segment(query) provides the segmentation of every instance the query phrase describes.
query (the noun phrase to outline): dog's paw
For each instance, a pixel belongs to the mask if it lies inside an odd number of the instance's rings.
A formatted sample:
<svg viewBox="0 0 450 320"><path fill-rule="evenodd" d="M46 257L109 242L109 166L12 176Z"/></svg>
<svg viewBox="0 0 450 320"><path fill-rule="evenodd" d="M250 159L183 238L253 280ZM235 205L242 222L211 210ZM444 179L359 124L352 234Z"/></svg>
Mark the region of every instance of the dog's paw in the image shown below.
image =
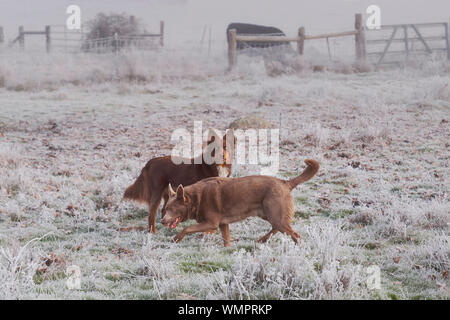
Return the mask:
<svg viewBox="0 0 450 320"><path fill-rule="evenodd" d="M180 233L178 233L173 239L174 242L178 243L182 241L184 237L184 234Z"/></svg>

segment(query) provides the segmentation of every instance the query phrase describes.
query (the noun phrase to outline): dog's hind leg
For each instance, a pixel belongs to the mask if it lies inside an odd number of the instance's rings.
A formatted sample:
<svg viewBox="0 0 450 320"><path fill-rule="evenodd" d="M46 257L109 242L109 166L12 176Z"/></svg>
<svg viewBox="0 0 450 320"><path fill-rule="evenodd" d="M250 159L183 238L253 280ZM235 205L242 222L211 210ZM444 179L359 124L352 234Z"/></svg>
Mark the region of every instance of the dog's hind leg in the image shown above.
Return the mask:
<svg viewBox="0 0 450 320"><path fill-rule="evenodd" d="M256 241L259 243L265 243L270 237L278 232L278 230L276 229L272 229L271 231L264 236L262 237L258 240Z"/></svg>
<svg viewBox="0 0 450 320"><path fill-rule="evenodd" d="M220 224L219 227L222 234L222 237L224 241L224 246L226 247L230 246L230 237L229 224Z"/></svg>
<svg viewBox="0 0 450 320"><path fill-rule="evenodd" d="M300 243L299 242L299 239L301 239L301 236L292 229L290 225L283 225L279 227L279 230L284 233L291 236L291 237L296 244Z"/></svg>
<svg viewBox="0 0 450 320"><path fill-rule="evenodd" d="M284 233L291 236L291 237L295 243L299 242L300 235L293 230L290 224L294 215L294 208L293 203L291 197L279 198L277 194L273 197L269 196L264 200L263 205L264 215L271 224L273 229ZM264 240L265 236L259 240ZM266 236L270 237L270 233Z"/></svg>

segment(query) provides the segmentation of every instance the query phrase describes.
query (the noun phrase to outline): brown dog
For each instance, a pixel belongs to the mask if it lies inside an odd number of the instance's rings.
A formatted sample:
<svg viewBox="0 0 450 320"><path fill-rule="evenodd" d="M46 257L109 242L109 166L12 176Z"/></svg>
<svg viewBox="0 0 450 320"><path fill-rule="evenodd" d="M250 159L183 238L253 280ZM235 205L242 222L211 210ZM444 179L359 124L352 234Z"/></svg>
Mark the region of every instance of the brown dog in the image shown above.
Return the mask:
<svg viewBox="0 0 450 320"><path fill-rule="evenodd" d="M222 155L224 160L219 164L207 164L203 158L205 154L200 155L202 161L197 161L193 158L178 165L173 162L171 156L159 157L150 160L141 171L141 173L134 183L126 189L122 198L129 199L147 203L149 208L148 225L148 232L156 232L155 222L156 214L162 198L164 198L163 208L161 212L164 217L167 202L169 198L167 190L169 183L175 185L190 185L205 178L222 176L229 177L231 173L231 164L232 150L227 150L227 146L226 139L228 132L223 138L216 142L214 136L207 142L207 147L214 143L223 147ZM214 157L215 149L211 153Z"/></svg>
<svg viewBox="0 0 450 320"><path fill-rule="evenodd" d="M288 181L268 176L251 176L239 178L208 178L187 187L179 185L175 193L169 184L169 199L166 209L166 213L161 222L172 229L176 227L178 223L190 219L194 219L199 223L185 228L175 236L174 241L179 242L188 234L198 232L206 232L220 228L225 246L230 246L229 224L239 221L251 216L258 216L272 224L272 230L257 241L264 242L272 235L280 231L290 235L297 244L299 236L290 226L294 214L294 206L290 192L299 184L307 181L315 175L319 168L319 162L308 159L304 162L308 165L301 175Z"/></svg>

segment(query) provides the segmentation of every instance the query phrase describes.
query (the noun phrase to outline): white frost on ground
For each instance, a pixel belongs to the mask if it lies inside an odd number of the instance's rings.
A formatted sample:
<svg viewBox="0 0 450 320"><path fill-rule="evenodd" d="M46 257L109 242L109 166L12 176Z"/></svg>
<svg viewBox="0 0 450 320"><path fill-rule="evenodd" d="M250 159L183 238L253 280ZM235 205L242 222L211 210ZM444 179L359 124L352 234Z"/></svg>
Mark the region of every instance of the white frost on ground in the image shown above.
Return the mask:
<svg viewBox="0 0 450 320"><path fill-rule="evenodd" d="M305 61L298 60L288 73L266 72L263 61L240 57L238 68L231 73L225 73L226 56L199 57L187 52L137 53L115 56L1 54L0 64L0 298L115 299L217 298L268 299L376 299L449 298L449 216L450 70L448 64L433 60L405 69L354 74L351 66L331 66L329 71L315 73ZM288 236L278 234L263 246L254 241L269 230L267 222L254 218L231 225L232 246L224 249L219 234L187 236L180 245L170 242L176 232L157 224L158 233L153 236L141 231L120 232L121 227L146 226L146 210L140 205L121 202L123 191L135 178L149 158L171 153L170 134L176 128L183 127L192 130L194 121L203 119L203 126L224 129L237 117L258 114L277 126L281 123L280 177L286 178L301 172L304 158L317 159L322 164L318 176L293 191L296 212L293 227L303 238L301 245L295 246ZM81 290L68 290L66 267L77 264L82 270ZM367 286L367 266L378 265L381 271L381 289L371 290ZM257 168L238 166L232 176L240 176L258 173Z"/></svg>

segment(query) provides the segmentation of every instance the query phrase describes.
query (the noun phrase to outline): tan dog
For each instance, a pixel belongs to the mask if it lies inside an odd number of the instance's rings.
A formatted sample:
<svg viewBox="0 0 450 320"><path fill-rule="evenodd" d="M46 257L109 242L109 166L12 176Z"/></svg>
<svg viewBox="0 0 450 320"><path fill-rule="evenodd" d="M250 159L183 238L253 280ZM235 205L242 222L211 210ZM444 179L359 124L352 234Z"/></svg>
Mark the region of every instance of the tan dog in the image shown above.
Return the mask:
<svg viewBox="0 0 450 320"><path fill-rule="evenodd" d="M240 221L251 216L258 216L272 224L272 230L257 241L262 242L268 241L269 237L279 231L288 234L297 243L300 236L291 228L290 224L294 214L294 205L290 192L299 184L307 181L315 175L319 168L319 164L316 160L305 159L307 167L300 176L287 181L268 176L251 176L239 178L208 178L186 187L179 185L175 193L169 184L169 198L166 209L166 214L162 220L163 224L173 229L180 223L189 219L194 219L199 223L185 228L175 236L174 241L179 242L188 234L213 230L220 228L225 246L230 246L229 223Z"/></svg>

